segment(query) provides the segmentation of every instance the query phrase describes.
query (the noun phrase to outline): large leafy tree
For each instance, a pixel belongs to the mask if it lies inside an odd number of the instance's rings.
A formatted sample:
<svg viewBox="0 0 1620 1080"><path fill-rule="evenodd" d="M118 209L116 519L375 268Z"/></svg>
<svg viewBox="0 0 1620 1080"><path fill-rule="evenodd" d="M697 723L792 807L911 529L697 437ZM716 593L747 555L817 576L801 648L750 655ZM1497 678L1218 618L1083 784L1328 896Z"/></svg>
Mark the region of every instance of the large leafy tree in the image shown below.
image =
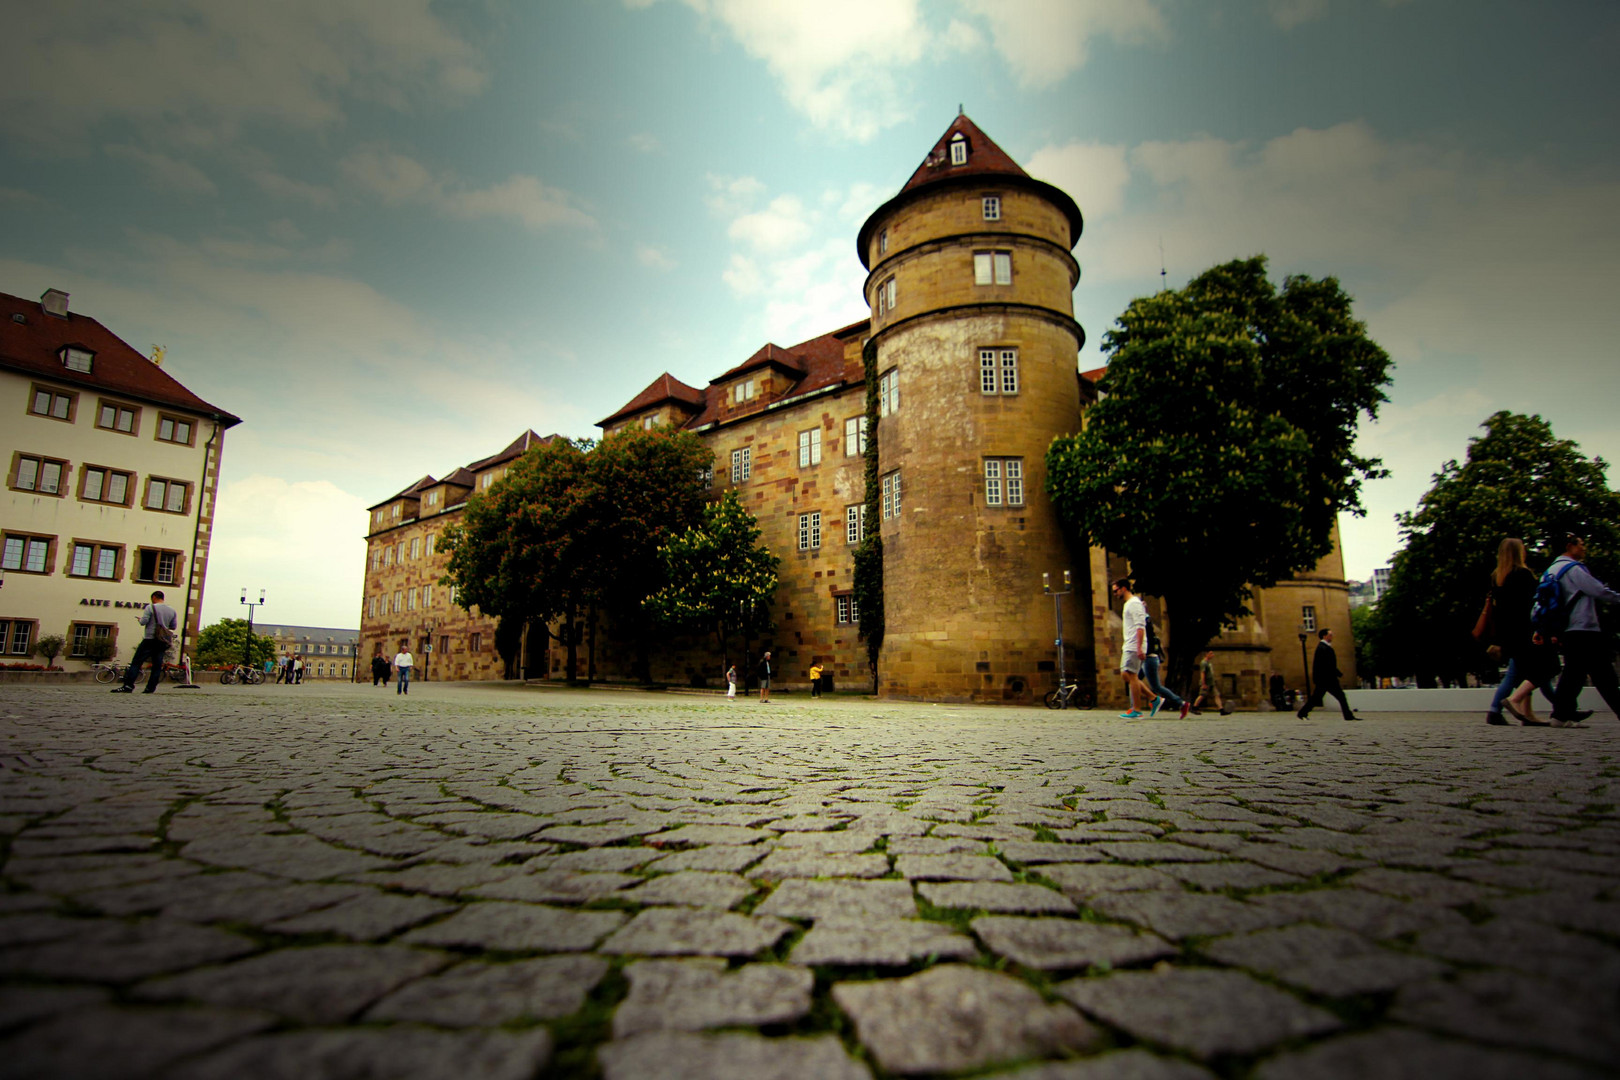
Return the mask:
<svg viewBox="0 0 1620 1080"><path fill-rule="evenodd" d="M242 663L247 642L247 621L243 619L225 618L202 629L197 638L196 661L199 666L209 667ZM251 663L258 665L275 657L275 645L271 638L255 632L252 644Z"/></svg>
<svg viewBox="0 0 1620 1080"><path fill-rule="evenodd" d="M514 463L503 478L484 491L470 496L460 522L447 527L442 543L449 556L443 583L455 586L457 604L520 625L532 623L542 626L561 618L563 631L560 637L568 652L567 679L575 681L578 640L571 627L591 588L586 573L594 564L590 551L591 510L582 496L585 492L586 454L591 444L556 439L532 448Z"/></svg>
<svg viewBox="0 0 1620 1080"><path fill-rule="evenodd" d="M1501 539L1512 536L1524 540L1531 553L1531 569L1542 570L1560 552L1563 533L1577 532L1588 538L1589 562L1597 576L1611 583L1620 578L1620 494L1609 488L1604 460L1585 457L1574 442L1556 437L1550 425L1538 416L1501 411L1483 421L1484 434L1469 440L1464 461L1450 460L1442 466L1415 511L1396 516L1405 543L1392 562L1390 588L1380 602L1379 654L1400 656L1423 683L1457 679L1480 666L1480 653L1469 633L1481 609Z"/></svg>
<svg viewBox="0 0 1620 1080"><path fill-rule="evenodd" d="M770 603L777 587L779 559L759 542L761 531L754 517L742 506L735 491L728 491L721 500L704 509L702 524L673 537L659 549L664 585L646 600L646 607L661 623L714 633L725 666L729 666L729 643L734 633L741 633L745 671L748 667L748 644L752 632L768 626Z"/></svg>
<svg viewBox="0 0 1620 1080"><path fill-rule="evenodd" d="M1267 276L1264 256L1214 266L1184 287L1134 300L1103 341L1109 361L1100 401L1090 409L1079 434L1055 439L1048 453L1048 492L1081 541L1128 556L1139 590L1165 599L1171 619L1172 677L1184 680L1194 657L1223 627L1248 613L1254 590L1312 566L1330 551L1338 513L1361 514L1361 484L1384 474L1379 461L1355 454L1354 440L1360 416L1376 417L1392 363L1351 314L1351 300L1335 279L1289 276L1278 291Z"/></svg>

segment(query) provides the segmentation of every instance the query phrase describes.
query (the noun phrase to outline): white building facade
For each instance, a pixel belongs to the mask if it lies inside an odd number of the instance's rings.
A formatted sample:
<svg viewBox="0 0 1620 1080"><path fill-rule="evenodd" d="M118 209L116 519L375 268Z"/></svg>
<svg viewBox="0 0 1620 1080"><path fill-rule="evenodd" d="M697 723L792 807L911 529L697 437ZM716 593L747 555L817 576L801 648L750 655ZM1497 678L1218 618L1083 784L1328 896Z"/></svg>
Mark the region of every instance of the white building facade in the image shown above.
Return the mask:
<svg viewBox="0 0 1620 1080"><path fill-rule="evenodd" d="M0 499L0 664L35 662L33 647L42 636L61 635L66 644L57 663L71 671L86 666L96 638L110 638L117 657L130 657L142 633L134 620L155 589L182 615L182 649L197 635L224 435L240 419L206 402L94 319L68 310L68 294L51 288L37 302L0 293L0 422L7 473Z"/></svg>

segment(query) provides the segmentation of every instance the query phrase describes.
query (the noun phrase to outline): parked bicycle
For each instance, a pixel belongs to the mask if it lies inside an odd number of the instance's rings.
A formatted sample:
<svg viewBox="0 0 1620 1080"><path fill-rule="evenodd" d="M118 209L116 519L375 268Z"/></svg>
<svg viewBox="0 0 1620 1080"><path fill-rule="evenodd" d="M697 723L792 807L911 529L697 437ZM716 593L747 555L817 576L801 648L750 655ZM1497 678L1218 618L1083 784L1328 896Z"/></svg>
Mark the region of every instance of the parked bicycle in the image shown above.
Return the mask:
<svg viewBox="0 0 1620 1080"><path fill-rule="evenodd" d="M1057 710L1066 708L1089 709L1095 706L1094 695L1087 691L1083 691L1077 682L1069 682L1058 687L1046 694L1043 700L1047 708Z"/></svg>
<svg viewBox="0 0 1620 1080"><path fill-rule="evenodd" d="M123 680L128 668L127 664L116 662L104 662L93 665L93 670L96 681L104 684ZM187 682L184 668L176 663L163 663L159 681L167 680L179 684Z"/></svg>
<svg viewBox="0 0 1620 1080"><path fill-rule="evenodd" d="M257 668L238 664L220 673L219 680L222 685L232 685L240 683L254 685L264 683L264 672Z"/></svg>

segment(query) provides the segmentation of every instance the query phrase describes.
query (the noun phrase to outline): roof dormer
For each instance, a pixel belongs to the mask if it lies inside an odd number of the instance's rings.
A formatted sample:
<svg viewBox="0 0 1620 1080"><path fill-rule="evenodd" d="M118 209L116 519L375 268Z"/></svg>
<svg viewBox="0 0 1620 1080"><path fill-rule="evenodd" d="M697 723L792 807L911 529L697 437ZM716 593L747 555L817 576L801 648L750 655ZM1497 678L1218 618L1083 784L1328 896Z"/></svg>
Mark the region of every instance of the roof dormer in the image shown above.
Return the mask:
<svg viewBox="0 0 1620 1080"><path fill-rule="evenodd" d="M958 131L951 138L948 145L949 155L949 165L956 166L967 164L969 147L966 137L962 132Z"/></svg>
<svg viewBox="0 0 1620 1080"><path fill-rule="evenodd" d="M62 347L58 354L63 364L68 370L86 373L92 372L94 352L79 345L67 345Z"/></svg>

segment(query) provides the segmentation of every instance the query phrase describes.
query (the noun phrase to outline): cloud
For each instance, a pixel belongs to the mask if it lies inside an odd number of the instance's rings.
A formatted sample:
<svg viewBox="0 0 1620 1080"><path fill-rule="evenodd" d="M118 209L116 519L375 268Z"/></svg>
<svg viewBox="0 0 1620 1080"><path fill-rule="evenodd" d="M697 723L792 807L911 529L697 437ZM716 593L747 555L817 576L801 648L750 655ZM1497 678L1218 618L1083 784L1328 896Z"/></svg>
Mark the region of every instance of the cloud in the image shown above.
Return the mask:
<svg viewBox="0 0 1620 1080"><path fill-rule="evenodd" d="M734 216L751 207L757 198L765 189L763 183L752 176L730 177L708 174L707 179L711 190L705 201L711 211L724 216Z"/></svg>
<svg viewBox="0 0 1620 1080"><path fill-rule="evenodd" d="M25 203L43 203L45 200L39 196L23 189L0 186L0 202Z"/></svg>
<svg viewBox="0 0 1620 1080"><path fill-rule="evenodd" d="M628 137L627 142L630 147L641 153L651 154L661 150L661 144L657 137L648 133L635 133Z"/></svg>
<svg viewBox="0 0 1620 1080"><path fill-rule="evenodd" d="M1106 37L1122 44L1144 44L1162 41L1167 33L1164 17L1154 0L963 0L963 7L987 21L994 46L1024 87L1037 88L1053 85L1085 64L1092 40Z"/></svg>
<svg viewBox="0 0 1620 1080"><path fill-rule="evenodd" d="M742 241L757 252L780 252L799 245L811 235L811 228L804 206L797 197L790 195L776 197L764 210L736 217L728 229L728 235L734 240Z"/></svg>
<svg viewBox="0 0 1620 1080"><path fill-rule="evenodd" d="M513 219L534 230L557 225L592 227L596 221L576 205L573 196L561 189L550 187L535 177L519 174L485 188L475 188L449 174L437 175L412 157L374 145L358 149L345 157L338 168L345 179L367 194L380 198L386 204L396 206L415 204L428 204L451 216L467 219L491 217Z"/></svg>
<svg viewBox="0 0 1620 1080"><path fill-rule="evenodd" d="M196 143L233 141L244 126L263 123L296 130L332 130L344 122L350 101L372 102L399 111L457 104L482 91L488 80L487 62L480 49L433 12L431 0L366 3L296 0L267 5L256 0L168 0L159 4L108 5L97 0L55 0L51 3L15 6L7 14L7 62L0 66L0 128L21 139L70 149L100 124L120 119Z"/></svg>
<svg viewBox="0 0 1620 1080"><path fill-rule="evenodd" d="M639 245L636 249L635 253L637 261L643 266L653 269L662 270L670 270L676 266L675 260L662 248L651 245Z"/></svg>
<svg viewBox="0 0 1620 1080"><path fill-rule="evenodd" d="M1273 20L1284 31L1290 30L1302 24L1320 19L1328 14L1328 0L1269 0L1269 6Z"/></svg>
<svg viewBox="0 0 1620 1080"><path fill-rule="evenodd" d="M1125 146L1075 142L1060 146L1043 148L1030 157L1025 169L1030 175L1047 181L1069 193L1079 204L1087 219L1115 214L1123 208L1130 177Z"/></svg>
<svg viewBox="0 0 1620 1080"><path fill-rule="evenodd" d="M294 179L268 169L252 170L250 177L264 192L274 198L293 201L300 201L320 209L334 209L338 200L332 188Z"/></svg>
<svg viewBox="0 0 1620 1080"><path fill-rule="evenodd" d="M162 154L127 145L107 145L104 150L107 156L116 160L130 162L142 171L149 186L168 193L180 195L216 195L218 190L213 181L197 167Z"/></svg>

